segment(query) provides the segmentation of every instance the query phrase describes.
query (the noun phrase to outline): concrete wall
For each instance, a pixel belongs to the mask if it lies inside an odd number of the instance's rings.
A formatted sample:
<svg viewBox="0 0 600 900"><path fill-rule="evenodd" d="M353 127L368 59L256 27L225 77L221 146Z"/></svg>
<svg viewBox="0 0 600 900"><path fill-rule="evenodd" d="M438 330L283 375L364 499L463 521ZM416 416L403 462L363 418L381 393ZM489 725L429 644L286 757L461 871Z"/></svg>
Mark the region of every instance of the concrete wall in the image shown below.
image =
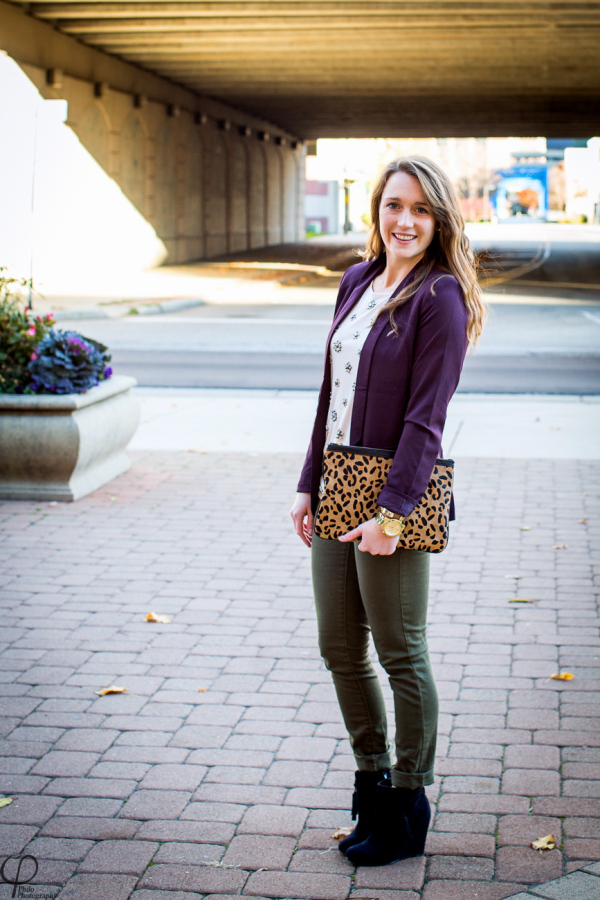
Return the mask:
<svg viewBox="0 0 600 900"><path fill-rule="evenodd" d="M156 235L167 263L179 263L298 239L302 234L304 148L301 142L271 124L188 92L180 87L77 42L0 1L0 24L5 26L2 45L42 99L66 99L68 106L67 128L76 136L82 153L95 163ZM58 254L64 252L67 265L71 223L64 214L71 205L70 195L82 191L64 170L60 173L65 203L57 210L55 191L53 212L42 207L45 201L38 188L36 199L37 222L54 222L52 240ZM24 124L25 108L5 110L2 101L14 90L3 75L9 69L0 66L0 107L7 132L18 133ZM108 226L102 238L97 227L94 233L95 251L110 266L113 240ZM37 167L57 151L38 134ZM80 202L76 215L93 220L96 210L92 200L83 209ZM113 204L115 221L121 214L121 206L117 199ZM86 230L86 221L78 221L77 228Z"/></svg>
<svg viewBox="0 0 600 900"><path fill-rule="evenodd" d="M82 145L119 186L125 195L155 230L167 249L169 262L183 262L298 239L302 150L289 145L279 146L260 140L256 134L240 135L237 129L222 130L218 122L209 118L205 124L196 124L192 113L183 111L171 116L165 104L149 101L140 109L134 108L134 96L108 90L103 98L94 98L92 84L66 76L61 91L48 89L45 84L45 72L29 65L23 69L44 96L59 96L68 101L68 125L78 137Z"/></svg>

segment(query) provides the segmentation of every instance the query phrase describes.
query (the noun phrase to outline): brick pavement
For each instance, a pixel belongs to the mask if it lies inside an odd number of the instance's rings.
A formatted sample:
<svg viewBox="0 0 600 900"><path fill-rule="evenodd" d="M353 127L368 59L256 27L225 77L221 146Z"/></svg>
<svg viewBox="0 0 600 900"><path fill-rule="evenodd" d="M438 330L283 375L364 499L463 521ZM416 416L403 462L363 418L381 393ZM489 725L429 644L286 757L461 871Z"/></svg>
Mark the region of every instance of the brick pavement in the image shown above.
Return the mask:
<svg viewBox="0 0 600 900"><path fill-rule="evenodd" d="M566 897L548 883L600 860L600 662L597 608L599 573L591 554L599 545L600 463L488 459L457 461L458 520L447 552L433 559L430 641L441 700L438 777L428 794L438 806L425 858L357 872L337 851L332 831L350 823L348 808L354 767L330 681L317 652L307 553L289 529L288 512L300 460L295 455L136 453L131 472L77 504L0 503L2 618L0 666L0 791L15 801L0 810L0 857L30 853L38 859L37 894L75 900L223 900L236 896L312 900L498 900L512 895ZM559 848L542 854L528 847L532 840L552 832ZM600 883L596 866L561 883L571 892L575 877ZM113 683L126 686L128 694L99 697L93 693ZM150 610L174 617L168 626L142 621ZM575 674L571 682L548 679L563 669ZM515 595L536 603L509 604ZM0 897L9 897L13 888L3 884Z"/></svg>

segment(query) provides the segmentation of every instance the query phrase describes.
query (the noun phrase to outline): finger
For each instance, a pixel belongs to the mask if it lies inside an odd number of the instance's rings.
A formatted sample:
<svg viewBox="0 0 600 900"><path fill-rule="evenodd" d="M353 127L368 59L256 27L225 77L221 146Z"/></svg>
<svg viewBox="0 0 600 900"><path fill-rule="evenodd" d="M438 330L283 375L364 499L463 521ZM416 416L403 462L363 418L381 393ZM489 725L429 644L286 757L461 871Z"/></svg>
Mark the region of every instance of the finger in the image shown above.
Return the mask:
<svg viewBox="0 0 600 900"><path fill-rule="evenodd" d="M370 548L367 542L363 539L358 545L359 551L369 553L372 555L378 555L377 551Z"/></svg>
<svg viewBox="0 0 600 900"><path fill-rule="evenodd" d="M349 532L339 536L338 540L343 542L355 540L362 535L362 525L357 527Z"/></svg>

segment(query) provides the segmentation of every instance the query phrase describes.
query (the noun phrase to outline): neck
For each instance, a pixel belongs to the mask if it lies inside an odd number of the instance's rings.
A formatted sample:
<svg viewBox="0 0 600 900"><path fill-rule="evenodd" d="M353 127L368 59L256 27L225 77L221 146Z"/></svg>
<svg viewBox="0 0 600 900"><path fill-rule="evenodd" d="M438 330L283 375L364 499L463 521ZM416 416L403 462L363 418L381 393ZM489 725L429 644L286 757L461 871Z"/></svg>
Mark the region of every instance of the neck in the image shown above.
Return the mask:
<svg viewBox="0 0 600 900"><path fill-rule="evenodd" d="M390 259L386 257L386 266L377 279L377 286L379 290L385 290L389 288L393 288L400 284L421 260L425 255L424 253L416 259L405 260L407 261Z"/></svg>

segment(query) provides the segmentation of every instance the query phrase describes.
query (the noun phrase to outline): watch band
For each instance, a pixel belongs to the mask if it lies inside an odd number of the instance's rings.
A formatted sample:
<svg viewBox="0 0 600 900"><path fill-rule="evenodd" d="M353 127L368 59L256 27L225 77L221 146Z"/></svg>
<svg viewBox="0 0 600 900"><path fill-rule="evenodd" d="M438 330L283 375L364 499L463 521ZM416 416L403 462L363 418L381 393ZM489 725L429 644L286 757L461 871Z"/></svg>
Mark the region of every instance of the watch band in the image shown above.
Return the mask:
<svg viewBox="0 0 600 900"><path fill-rule="evenodd" d="M384 507L380 506L378 510L385 518L394 519L399 519L401 520L405 518L403 515L393 512Z"/></svg>
<svg viewBox="0 0 600 900"><path fill-rule="evenodd" d="M375 519L383 534L388 537L399 537L404 530L405 526L404 519L387 517L383 515L381 511L376 514Z"/></svg>

